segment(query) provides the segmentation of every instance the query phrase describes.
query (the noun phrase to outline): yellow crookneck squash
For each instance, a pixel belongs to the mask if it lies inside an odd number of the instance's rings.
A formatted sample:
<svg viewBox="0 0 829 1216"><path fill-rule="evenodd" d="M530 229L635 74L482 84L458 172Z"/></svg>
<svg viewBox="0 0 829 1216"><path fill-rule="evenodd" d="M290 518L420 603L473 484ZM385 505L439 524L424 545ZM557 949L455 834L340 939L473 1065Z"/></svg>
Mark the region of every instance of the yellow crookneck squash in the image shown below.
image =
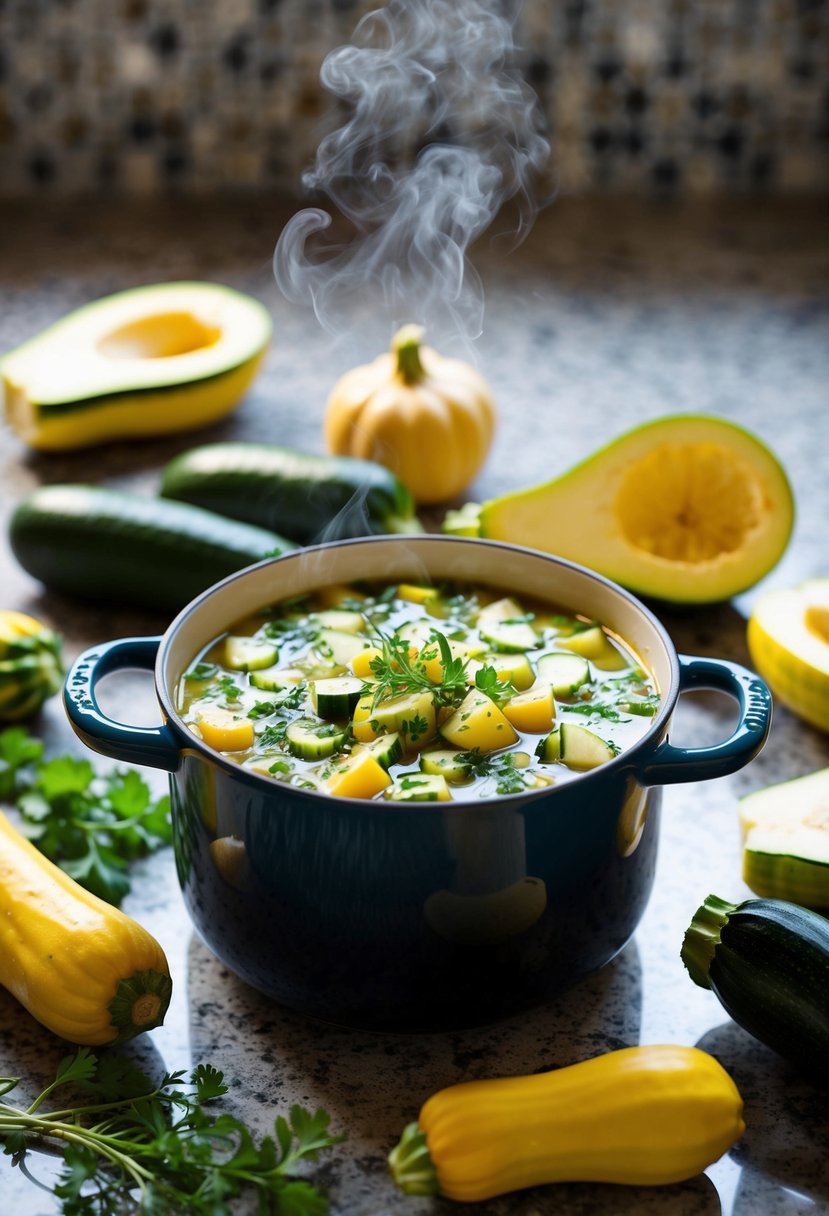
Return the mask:
<svg viewBox="0 0 829 1216"><path fill-rule="evenodd" d="M172 988L167 961L159 943L138 922L84 889L26 840L0 811L0 982L34 1017L55 1034L75 1044L97 1046L118 1044L162 1023L169 1003Z"/></svg>
<svg viewBox="0 0 829 1216"><path fill-rule="evenodd" d="M647 1045L623 1049L543 1074L467 1082L445 1088L430 1097L388 1158L397 1185L409 1194L440 1194L455 1200L477 1202L520 1189L554 1182L593 1181L637 1185L665 1185L691 1178L718 1159L743 1134L742 1099L731 1077L712 1056L698 1049L675 1045Z"/></svg>
<svg viewBox="0 0 829 1216"><path fill-rule="evenodd" d="M484 378L465 361L445 357L422 343L423 328L407 324L396 333L389 352L348 372L338 381L328 399L325 418L325 440L331 453L371 460L392 470L408 488L417 503L425 505L448 501L465 489L483 465L493 437L495 412L490 388Z"/></svg>

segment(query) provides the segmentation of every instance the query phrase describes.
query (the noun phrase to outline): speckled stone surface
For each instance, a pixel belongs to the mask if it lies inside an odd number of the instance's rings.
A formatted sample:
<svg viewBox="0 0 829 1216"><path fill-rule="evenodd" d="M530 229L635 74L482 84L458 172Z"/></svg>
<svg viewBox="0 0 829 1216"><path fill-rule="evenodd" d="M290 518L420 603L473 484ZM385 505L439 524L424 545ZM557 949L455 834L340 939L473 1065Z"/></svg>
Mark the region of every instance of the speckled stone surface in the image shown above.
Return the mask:
<svg viewBox="0 0 829 1216"><path fill-rule="evenodd" d="M460 1210L447 1201L402 1198L386 1176L385 1155L431 1091L458 1080L549 1068L627 1044L670 1041L703 1046L730 1070L745 1098L747 1130L742 1141L706 1174L680 1186L652 1189L573 1184L465 1207L471 1216L580 1216L588 1213L663 1216L796 1216L829 1211L829 1096L731 1023L713 996L691 984L678 957L682 936L697 905L710 890L737 900L749 894L741 882L735 801L742 793L829 765L829 740L778 707L768 745L754 762L734 777L666 789L655 895L633 940L612 965L549 1005L483 1030L417 1037L355 1033L308 1021L273 1005L231 976L194 935L182 905L169 851L138 866L126 908L158 936L170 959L176 986L167 1024L130 1049L154 1073L209 1059L230 1078L229 1104L262 1130L293 1101L325 1106L349 1141L322 1162L315 1177L329 1190L334 1216L436 1215ZM487 312L477 360L497 392L501 423L491 456L468 497L488 496L562 471L616 433L664 413L705 410L745 424L774 446L791 474L799 513L788 553L763 586L782 585L829 572L824 532L829 512L827 389L829 382L829 258L824 203L654 205L562 200L540 218L527 245L507 257L483 242L475 260L485 282ZM100 640L164 629L163 616L79 606L43 590L16 566L5 544L6 524L15 502L40 483L82 480L153 493L164 462L192 443L225 438L272 441L320 452L323 402L336 377L352 363L375 354L381 323L334 347L312 317L287 305L274 288L269 260L286 211L262 201L244 205L43 211L7 208L1 212L0 350L8 348L79 303L118 288L171 278L205 277L241 286L265 299L275 314L275 341L262 377L236 415L205 432L156 442L115 444L88 454L34 456L7 431L0 435L0 602L49 620L65 636L67 659ZM67 1048L0 991L0 1075L23 1076L22 1090L34 1095ZM729 604L701 611L659 611L680 651L747 661L744 623L758 588ZM698 694L679 703L672 739L690 745L716 741L730 731L731 710L714 694ZM53 1216L59 1206L0 1157L1 1208L21 1216ZM146 679L113 689L111 707L150 722L155 709ZM35 723L53 749L81 750L54 699ZM55 1174L49 1161L36 1164L43 1177Z"/></svg>

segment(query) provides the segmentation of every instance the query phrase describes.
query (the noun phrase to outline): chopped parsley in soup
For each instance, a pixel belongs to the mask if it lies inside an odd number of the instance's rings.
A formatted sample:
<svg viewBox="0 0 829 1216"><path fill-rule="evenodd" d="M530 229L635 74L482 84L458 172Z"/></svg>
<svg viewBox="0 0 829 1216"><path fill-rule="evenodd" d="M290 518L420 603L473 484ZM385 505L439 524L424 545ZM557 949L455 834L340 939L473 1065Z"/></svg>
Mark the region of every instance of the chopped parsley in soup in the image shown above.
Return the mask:
<svg viewBox="0 0 829 1216"><path fill-rule="evenodd" d="M360 585L329 588L270 608L238 624L208 647L184 675L179 689L179 711L195 735L245 768L292 785L340 797L416 802L498 797L543 788L607 762L643 734L660 704L654 682L625 644L596 621L558 611L543 603L478 585Z"/></svg>

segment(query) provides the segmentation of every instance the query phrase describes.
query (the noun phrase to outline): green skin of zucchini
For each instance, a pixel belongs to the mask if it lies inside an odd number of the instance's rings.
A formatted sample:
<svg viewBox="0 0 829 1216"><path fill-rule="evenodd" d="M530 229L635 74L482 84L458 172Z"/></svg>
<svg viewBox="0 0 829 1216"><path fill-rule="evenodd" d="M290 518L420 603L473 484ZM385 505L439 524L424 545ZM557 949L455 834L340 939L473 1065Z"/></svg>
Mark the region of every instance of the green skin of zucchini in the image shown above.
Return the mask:
<svg viewBox="0 0 829 1216"><path fill-rule="evenodd" d="M83 485L55 485L40 488L19 504L10 523L9 538L11 549L23 569L51 589L85 601L177 611L213 583L263 558L294 549L296 545L279 535L187 505Z"/></svg>
<svg viewBox="0 0 829 1216"><path fill-rule="evenodd" d="M161 496L195 505L233 519L271 529L301 544L377 534L422 532L409 491L391 471L373 462L347 457L328 457L308 455L271 445L232 443L207 445L181 454L164 469Z"/></svg>
<svg viewBox="0 0 829 1216"><path fill-rule="evenodd" d="M734 905L710 895L696 914L683 942L682 959L696 983L712 989L728 1014L743 1029L812 1076L816 1074L829 1081L829 920L817 913L782 900L754 899Z"/></svg>

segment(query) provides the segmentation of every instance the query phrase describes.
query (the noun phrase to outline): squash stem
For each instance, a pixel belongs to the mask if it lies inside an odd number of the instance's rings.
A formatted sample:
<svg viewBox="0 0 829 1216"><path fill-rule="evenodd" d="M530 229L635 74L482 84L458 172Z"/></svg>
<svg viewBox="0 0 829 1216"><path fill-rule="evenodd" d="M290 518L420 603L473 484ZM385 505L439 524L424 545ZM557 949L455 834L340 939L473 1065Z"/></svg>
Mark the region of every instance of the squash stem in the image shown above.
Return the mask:
<svg viewBox="0 0 829 1216"><path fill-rule="evenodd" d="M412 384L420 382L425 376L425 371L420 359L420 353L421 343L424 333L423 327L413 324L409 324L399 328L392 341L392 350L397 360L397 373L406 384Z"/></svg>
<svg viewBox="0 0 829 1216"><path fill-rule="evenodd" d="M115 995L108 1006L111 1024L118 1032L112 1043L120 1043L162 1024L169 1004L172 990L172 982L168 974L150 969L138 972L119 982Z"/></svg>
<svg viewBox="0 0 829 1216"><path fill-rule="evenodd" d="M692 980L701 987L711 988L709 970L717 947L721 939L721 932L729 917L738 906L715 895L709 895L696 912L685 935L681 951L681 958Z"/></svg>
<svg viewBox="0 0 829 1216"><path fill-rule="evenodd" d="M437 1174L429 1152L426 1136L417 1123L410 1123L405 1129L398 1144L392 1149L388 1156L388 1165L395 1183L404 1193L411 1195L435 1195L439 1193Z"/></svg>

